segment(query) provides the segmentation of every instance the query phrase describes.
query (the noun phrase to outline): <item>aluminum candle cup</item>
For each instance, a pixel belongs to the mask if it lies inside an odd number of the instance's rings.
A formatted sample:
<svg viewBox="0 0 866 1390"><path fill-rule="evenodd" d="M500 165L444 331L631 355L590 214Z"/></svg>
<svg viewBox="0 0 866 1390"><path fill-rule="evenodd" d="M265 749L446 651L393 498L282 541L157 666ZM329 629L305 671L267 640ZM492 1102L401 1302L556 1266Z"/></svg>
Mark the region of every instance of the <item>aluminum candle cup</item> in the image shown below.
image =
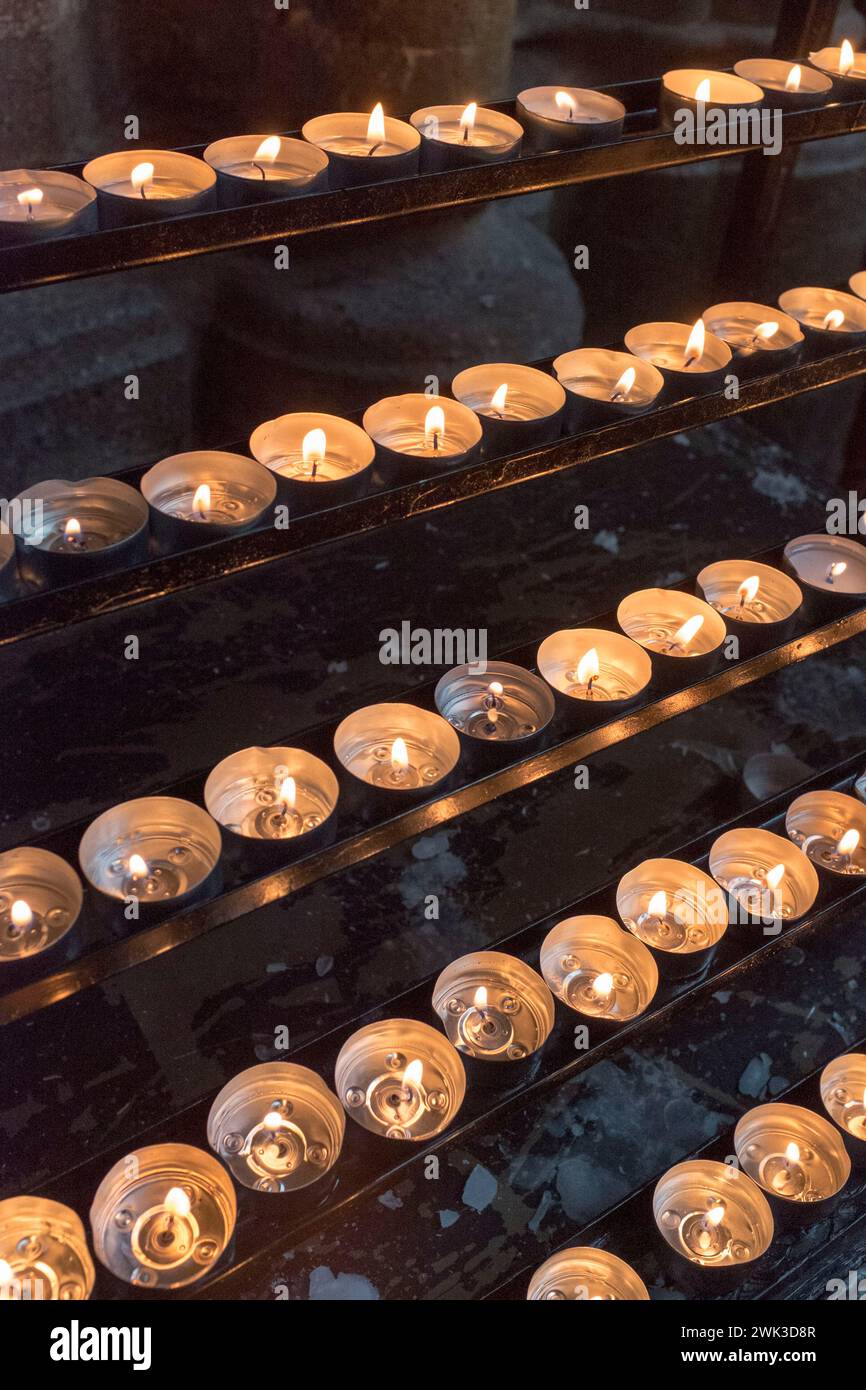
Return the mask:
<svg viewBox="0 0 866 1390"><path fill-rule="evenodd" d="M720 390L732 360L732 353L728 344L711 332L701 331L702 319L693 325L669 322L651 322L635 326L626 333L624 341L628 352L658 368L664 378L668 394L695 394Z"/></svg>
<svg viewBox="0 0 866 1390"><path fill-rule="evenodd" d="M432 1004L444 1027L450 1041L458 1051L479 1061L497 1063L522 1061L542 1047L554 1025L554 1004L550 991L541 976L516 957L499 952L479 951L462 957L450 964L439 976L434 986Z"/></svg>
<svg viewBox="0 0 866 1390"><path fill-rule="evenodd" d="M592 713L597 705L602 718L610 705L616 707L634 701L644 693L652 678L652 663L643 648L629 638L605 629L565 629L553 633L540 644L537 656L538 669L546 681L568 701L568 708L584 715Z"/></svg>
<svg viewBox="0 0 866 1390"><path fill-rule="evenodd" d="M16 169L0 172L0 245L28 243L91 231L97 228L97 207L95 191L81 179L61 171Z"/></svg>
<svg viewBox="0 0 866 1390"><path fill-rule="evenodd" d="M849 287L854 294L860 298L866 300L866 270L855 273L848 280Z"/></svg>
<svg viewBox="0 0 866 1390"><path fill-rule="evenodd" d="M709 963L711 952L721 939L728 927L728 911L724 895L709 876L693 865L675 859L659 858L644 861L620 879L616 895L617 910L626 927L643 943L660 953L659 964L670 976L697 973Z"/></svg>
<svg viewBox="0 0 866 1390"><path fill-rule="evenodd" d="M833 97L840 100L862 100L866 95L866 53L854 51L850 41L845 40L839 47L826 47L809 55L809 62L817 69L831 78L833 85Z"/></svg>
<svg viewBox="0 0 866 1390"><path fill-rule="evenodd" d="M756 1260L768 1249L774 1234L773 1215L764 1195L752 1179L732 1165L709 1160L694 1160L676 1165L665 1173L656 1186L653 1197L653 1214L657 1228L670 1248L692 1264L714 1271L740 1266Z"/></svg>
<svg viewBox="0 0 866 1390"><path fill-rule="evenodd" d="M24 959L47 950L67 934L80 914L83 898L82 886L76 872L60 856L36 847L22 847L0 853L0 965Z"/></svg>
<svg viewBox="0 0 866 1390"><path fill-rule="evenodd" d="M140 562L147 557L149 517L146 503L135 488L109 477L93 477L74 481L51 479L27 488L14 501L21 504L24 528L15 538L22 575L28 579L53 583L74 582L84 577Z"/></svg>
<svg viewBox="0 0 866 1390"><path fill-rule="evenodd" d="M203 154L204 161L216 171L218 200L221 207L234 207L258 202L294 197L320 191L328 187L328 158L324 152L305 141L278 136L247 135L221 139L208 145Z"/></svg>
<svg viewBox="0 0 866 1390"><path fill-rule="evenodd" d="M714 879L728 893L735 904L732 921L747 926L762 922L768 929L768 934L778 934L783 924L796 921L809 911L817 897L819 882L815 869L805 854L788 840L763 829L745 828L725 832L713 843L709 855L709 867Z"/></svg>
<svg viewBox="0 0 866 1390"><path fill-rule="evenodd" d="M523 128L517 121L500 111L478 106L473 102L466 106L446 105L423 107L410 116L411 125L419 131L421 136L420 167L422 172L436 172L459 167L474 166L513 159L519 155L523 136Z"/></svg>
<svg viewBox="0 0 866 1390"><path fill-rule="evenodd" d="M208 813L191 802L166 796L133 799L110 809L91 823L80 842L79 858L85 877L100 893L123 901L137 899L141 905L172 903L178 907L199 890L204 890L218 863L221 848L220 829Z"/></svg>
<svg viewBox="0 0 866 1390"><path fill-rule="evenodd" d="M760 371L783 370L792 364L800 354L804 343L804 336L796 320L778 309L756 303L731 301L710 306L702 315L706 327L712 334L726 342L733 352L735 370L752 375Z"/></svg>
<svg viewBox="0 0 866 1390"><path fill-rule="evenodd" d="M553 368L559 382L566 390L565 422L567 432L579 432L585 429L612 423L618 419L646 413L653 407L664 386L664 377L652 364L629 354L606 349L581 348L559 355L553 362Z"/></svg>
<svg viewBox="0 0 866 1390"><path fill-rule="evenodd" d="M850 1053L837 1057L827 1065L821 1075L820 1086L822 1103L832 1119L842 1130L843 1141L849 1156L858 1168L866 1164L866 1054Z"/></svg>
<svg viewBox="0 0 866 1390"><path fill-rule="evenodd" d="M542 86L521 90L516 99L516 112L535 150L554 150L615 142L621 138L626 111L622 103L608 95L588 89L569 87Z"/></svg>
<svg viewBox="0 0 866 1390"><path fill-rule="evenodd" d="M707 603L722 615L729 634L736 636L739 642L741 655L746 655L784 640L792 629L803 601L802 592L797 584L779 569L749 560L730 560L717 562L703 568L697 576L697 583Z"/></svg>
<svg viewBox="0 0 866 1390"><path fill-rule="evenodd" d="M216 1096L208 1117L207 1132L209 1146L222 1157L237 1183L260 1192L280 1193L301 1189L317 1181L335 1165L341 1149L345 1128L345 1111L319 1075L304 1066L274 1061L246 1069L230 1080Z"/></svg>
<svg viewBox="0 0 866 1390"><path fill-rule="evenodd" d="M508 663L495 661L486 663L483 675L467 664L454 668L440 679L435 690L435 702L440 715L471 742L474 749L490 744L495 749L507 744L506 751L515 751L510 746L530 740L547 726L554 714L554 699L547 685L538 677L521 667Z"/></svg>
<svg viewBox="0 0 866 1390"><path fill-rule="evenodd" d="M379 470L388 481L400 482L412 477L434 476L440 469L466 462L479 453L482 436L481 422L475 412L459 402L446 397L416 393L384 398L367 409L363 417L363 428L375 442Z"/></svg>
<svg viewBox="0 0 866 1390"><path fill-rule="evenodd" d="M350 1036L338 1055L335 1070L335 1089L350 1118L369 1131L389 1139L423 1142L443 1131L453 1121L463 1102L466 1088L465 1070L457 1052L437 1030L416 1020L390 1019L365 1026Z"/></svg>
<svg viewBox="0 0 866 1390"><path fill-rule="evenodd" d="M807 611L814 618L830 618L866 603L866 547L852 538L819 532L797 537L788 542L784 549L784 560L805 590Z"/></svg>
<svg viewBox="0 0 866 1390"><path fill-rule="evenodd" d="M841 291L819 287L798 287L779 294L779 307L802 325L807 340L811 346L829 352L839 352L866 342L866 303L857 297Z"/></svg>
<svg viewBox="0 0 866 1390"><path fill-rule="evenodd" d="M679 69L669 71L662 75L659 98L659 114L661 128L671 130L677 125L678 113L685 111L691 112L699 128L704 122L713 122L715 112L720 112L727 122L737 121L739 112L757 108L763 104L764 95L761 87L741 76L704 69Z"/></svg>
<svg viewBox="0 0 866 1390"><path fill-rule="evenodd" d="M821 789L800 795L791 803L786 815L786 833L817 867L840 876L861 876L866 874L866 806L856 798L836 791Z"/></svg>
<svg viewBox="0 0 866 1390"><path fill-rule="evenodd" d="M788 1202L809 1204L826 1200L836 1195L848 1180L851 1170L850 1160L838 1130L819 1114L802 1107L781 1103L771 1103L755 1107L742 1116L734 1130L734 1146L742 1171L770 1195Z"/></svg>
<svg viewBox="0 0 866 1390"><path fill-rule="evenodd" d="M638 591L624 598L617 608L617 621L628 637L653 654L652 663L655 676L665 687L684 685L709 673L716 666L726 634L725 621L716 610L696 597L679 590L656 588Z"/></svg>
<svg viewBox="0 0 866 1390"><path fill-rule="evenodd" d="M308 412L293 412L263 423L250 435L249 448L254 457L275 475L278 493L298 509L308 511L337 504L366 490L370 477L376 447L368 434L350 421L328 414Z"/></svg>
<svg viewBox="0 0 866 1390"><path fill-rule="evenodd" d="M371 113L337 113L316 117L306 122L301 130L304 139L323 150L328 157L330 187L338 189L412 176L419 171L421 136L414 126L383 114L380 103Z"/></svg>
<svg viewBox="0 0 866 1390"><path fill-rule="evenodd" d="M382 703L356 710L341 722L334 735L334 750L341 765L356 778L383 793L393 794L398 798L422 797L443 781L453 770L460 756L460 742L452 726L440 716L414 705L401 703Z"/></svg>
<svg viewBox="0 0 866 1390"><path fill-rule="evenodd" d="M274 475L260 463L240 455L216 451L192 451L164 458L145 473L141 481L141 491L150 506L154 532L165 546L193 546L248 530L260 523L276 500L277 486Z"/></svg>
<svg viewBox="0 0 866 1390"><path fill-rule="evenodd" d="M484 434L483 452L489 456L511 453L552 442L560 437L566 401L565 390L553 377L532 367L506 363L488 363L459 372L451 384L455 398L480 416Z"/></svg>
<svg viewBox="0 0 866 1390"><path fill-rule="evenodd" d="M644 1284L632 1267L611 1253L595 1247L574 1247L556 1252L533 1273L527 1292L527 1301L649 1301L649 1294Z"/></svg>
<svg viewBox="0 0 866 1390"><path fill-rule="evenodd" d="M0 1201L0 1303L8 1301L81 1301L89 1298L93 1287L95 1272L82 1222L76 1213L68 1207L52 1200L30 1196L19 1196Z"/></svg>
<svg viewBox="0 0 866 1390"><path fill-rule="evenodd" d="M794 61L769 58L758 58L738 61L734 65L734 74L760 87L764 93L766 106L786 111L821 106L830 98L832 83L829 78L814 68Z"/></svg>
<svg viewBox="0 0 866 1390"><path fill-rule="evenodd" d="M251 847L284 860L290 855L307 853L325 841L324 831L335 809L339 794L337 777L323 761L302 749L285 747L252 747L236 752L220 762L210 773L204 786L204 799L208 812L224 829L241 838Z"/></svg>
<svg viewBox="0 0 866 1390"><path fill-rule="evenodd" d="M142 1148L120 1159L104 1177L95 1194L89 1215L96 1257L117 1277L136 1287L153 1290L175 1289L197 1281L213 1269L231 1238L236 1221L236 1200L233 1185L225 1169L207 1152L185 1144L159 1144Z"/></svg>
<svg viewBox="0 0 866 1390"><path fill-rule="evenodd" d="M83 167L83 178L96 189L100 227L110 228L166 219L216 208L216 172L202 160L174 150L149 150L135 147L94 158Z"/></svg>
<svg viewBox="0 0 866 1390"><path fill-rule="evenodd" d="M552 993L570 1008L583 1015L613 1023L620 1023L636 1017L644 1012L654 997L658 986L658 969L651 953L637 937L628 934L609 917L587 915L567 918L556 925L543 941L540 954L541 972Z"/></svg>

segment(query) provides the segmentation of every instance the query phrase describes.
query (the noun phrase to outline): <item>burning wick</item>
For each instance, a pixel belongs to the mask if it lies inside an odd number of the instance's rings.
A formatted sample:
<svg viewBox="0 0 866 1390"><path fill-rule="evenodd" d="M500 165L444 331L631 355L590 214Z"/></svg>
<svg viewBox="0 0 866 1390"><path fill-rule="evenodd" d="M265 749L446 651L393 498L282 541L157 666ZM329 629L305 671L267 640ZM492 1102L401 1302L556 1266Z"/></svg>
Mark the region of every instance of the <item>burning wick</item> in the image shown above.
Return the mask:
<svg viewBox="0 0 866 1390"><path fill-rule="evenodd" d="M144 858L135 853L130 856L128 863L129 872L131 877L134 881L143 878L147 878L149 871L148 866Z"/></svg>
<svg viewBox="0 0 866 1390"><path fill-rule="evenodd" d="M270 164L274 162L280 152L281 144L280 138L276 136L267 137L259 144L252 161L253 167L259 170L262 180L266 180L266 171L261 161Z"/></svg>
<svg viewBox="0 0 866 1390"><path fill-rule="evenodd" d="M16 929L15 934L19 934L29 928L33 921L33 913L28 903L23 898L12 902L10 909L10 919L12 926Z"/></svg>
<svg viewBox="0 0 866 1390"><path fill-rule="evenodd" d="M753 602L759 590L759 578L756 576L751 576L744 580L738 588L737 592L738 600L738 611L740 611L746 606Z"/></svg>
<svg viewBox="0 0 866 1390"><path fill-rule="evenodd" d="M508 391L508 387L507 383L502 383L496 390L491 399L491 413L496 415L498 418L502 418L505 410Z"/></svg>
<svg viewBox="0 0 866 1390"><path fill-rule="evenodd" d="M64 538L67 543L72 546L79 546L82 544L81 535L81 525L77 518L71 516L66 522L64 528Z"/></svg>
<svg viewBox="0 0 866 1390"><path fill-rule="evenodd" d="M706 78L701 81L696 88L695 97L696 102L701 103L708 103L711 98L711 86L710 79Z"/></svg>
<svg viewBox="0 0 866 1390"><path fill-rule="evenodd" d="M130 180L133 190L139 191L142 198L146 198L146 186L152 183L155 171L153 163L144 162L135 166L132 170Z"/></svg>
<svg viewBox="0 0 866 1390"><path fill-rule="evenodd" d="M28 219L32 219L34 206L38 206L42 203L44 195L43 190L37 187L23 191L17 195L17 200L20 205L26 207Z"/></svg>
<svg viewBox="0 0 866 1390"><path fill-rule="evenodd" d="M207 519L207 514L211 506L211 489L207 483L202 483L197 488L194 495L192 505L194 515L203 520Z"/></svg>
<svg viewBox="0 0 866 1390"><path fill-rule="evenodd" d="M461 139L462 143L467 144L471 143L471 139L475 124L477 112L477 102L473 101L467 105L462 114L460 121Z"/></svg>
<svg viewBox="0 0 866 1390"><path fill-rule="evenodd" d="M704 617L700 614L696 614L681 625L674 634L666 649L671 650L678 646L686 649L704 624Z"/></svg>
<svg viewBox="0 0 866 1390"><path fill-rule="evenodd" d="M315 478L319 465L324 461L327 445L326 434L320 427L308 432L304 437L302 443L302 457L305 465L309 465L311 478Z"/></svg>
<svg viewBox="0 0 866 1390"><path fill-rule="evenodd" d="M844 322L845 316L844 312L837 308L829 310L825 316L821 324L822 329L832 331L838 330Z"/></svg>
<svg viewBox="0 0 866 1390"><path fill-rule="evenodd" d="M800 65L795 64L791 68L784 83L784 90L788 92L796 92L800 90L802 71Z"/></svg>
<svg viewBox="0 0 866 1390"><path fill-rule="evenodd" d="M860 834L855 828L851 828L843 834L838 843L836 849L836 853L841 857L851 859L860 842Z"/></svg>
<svg viewBox="0 0 866 1390"><path fill-rule="evenodd" d="M281 808L281 815L283 818L287 817L290 811L294 810L296 802L296 783L294 778L287 776L283 780L280 786L279 793L279 797Z"/></svg>
<svg viewBox="0 0 866 1390"><path fill-rule="evenodd" d="M852 44L849 40L844 39L841 44L838 70L840 75L845 76L854 66L855 60L855 56Z"/></svg>
<svg viewBox="0 0 866 1390"><path fill-rule="evenodd" d="M434 405L426 414L424 429L425 445L438 453L445 428L445 417L443 407Z"/></svg>
<svg viewBox="0 0 866 1390"><path fill-rule="evenodd" d="M705 344L705 327L703 319L699 318L695 323L688 337L684 357L684 369L694 362L699 362L703 355Z"/></svg>
<svg viewBox="0 0 866 1390"><path fill-rule="evenodd" d="M775 321L768 321L758 325L755 329L754 334L751 340L752 344L762 341L767 341L777 333L779 329L779 324Z"/></svg>
<svg viewBox="0 0 866 1390"><path fill-rule="evenodd" d="M369 119L367 130L367 141L370 142L370 147L367 151L368 156L372 156L385 140L385 121L382 103L380 102L374 106Z"/></svg>
<svg viewBox="0 0 866 1390"><path fill-rule="evenodd" d="M483 706L487 714L488 723L491 727L496 725L499 717L499 703L505 689L499 681L492 681L488 686L483 702Z"/></svg>
<svg viewBox="0 0 866 1390"><path fill-rule="evenodd" d="M636 379L636 371L634 367L628 366L624 371L617 382L609 398L611 402L623 401L628 395Z"/></svg>
<svg viewBox="0 0 866 1390"><path fill-rule="evenodd" d="M586 687L586 698L593 698L593 684L598 679L600 672L600 667L597 649L592 646L580 660L577 667L577 683Z"/></svg>
<svg viewBox="0 0 866 1390"><path fill-rule="evenodd" d="M577 111L577 104L573 98L567 93L563 91L557 91L554 99L559 110L567 113L565 117L566 120L573 121Z"/></svg>
<svg viewBox="0 0 866 1390"><path fill-rule="evenodd" d="M841 561L836 561L829 566L826 576L826 582L832 585L835 579L841 576L847 569L847 562Z"/></svg>

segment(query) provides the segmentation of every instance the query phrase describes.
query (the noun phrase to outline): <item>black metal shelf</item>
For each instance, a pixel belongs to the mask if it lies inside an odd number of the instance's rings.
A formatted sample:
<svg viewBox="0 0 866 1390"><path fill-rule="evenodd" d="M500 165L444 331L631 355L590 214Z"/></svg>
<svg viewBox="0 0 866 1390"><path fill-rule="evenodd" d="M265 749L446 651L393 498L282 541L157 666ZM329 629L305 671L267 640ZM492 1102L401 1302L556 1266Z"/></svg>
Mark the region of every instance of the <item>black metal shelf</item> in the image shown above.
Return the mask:
<svg viewBox="0 0 866 1390"><path fill-rule="evenodd" d="M700 146L675 143L673 133L656 129L658 78L598 89L621 100L628 110L624 137L620 142L581 149L523 155L514 161L412 177L369 186L180 217L158 223L144 224L0 249L0 292L8 292L299 236L478 203L572 185L739 155L758 146ZM856 100L785 113L782 118L783 142L789 146L866 130L866 104ZM514 102L490 103L513 115ZM80 173L82 163L60 166L68 172ZM193 146L185 151L199 156L204 146Z"/></svg>

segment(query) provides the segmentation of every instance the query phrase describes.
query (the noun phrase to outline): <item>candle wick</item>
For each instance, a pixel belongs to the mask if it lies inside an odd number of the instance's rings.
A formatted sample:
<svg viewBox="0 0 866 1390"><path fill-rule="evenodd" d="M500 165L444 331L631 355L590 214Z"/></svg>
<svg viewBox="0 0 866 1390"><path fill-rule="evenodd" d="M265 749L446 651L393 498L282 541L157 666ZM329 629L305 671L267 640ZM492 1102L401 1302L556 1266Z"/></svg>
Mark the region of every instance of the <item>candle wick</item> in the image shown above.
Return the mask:
<svg viewBox="0 0 866 1390"><path fill-rule="evenodd" d="M259 171L261 175L263 182L266 178L265 168L254 161L252 161L253 167Z"/></svg>
<svg viewBox="0 0 866 1390"><path fill-rule="evenodd" d="M140 191L140 195L142 199L146 199L146 187L144 183L142 183Z"/></svg>
<svg viewBox="0 0 866 1390"><path fill-rule="evenodd" d="M378 148L380 148L383 142L377 141L368 149L367 154L368 157L373 155Z"/></svg>
<svg viewBox="0 0 866 1390"><path fill-rule="evenodd" d="M433 451L437 452L439 448L439 435L438 431L434 430L432 434L432 443Z"/></svg>
<svg viewBox="0 0 866 1390"><path fill-rule="evenodd" d="M465 144L469 143L470 130L468 125L463 128L462 142Z"/></svg>
<svg viewBox="0 0 866 1390"><path fill-rule="evenodd" d="M315 478L316 476L319 460L314 458L311 462L311 478Z"/></svg>

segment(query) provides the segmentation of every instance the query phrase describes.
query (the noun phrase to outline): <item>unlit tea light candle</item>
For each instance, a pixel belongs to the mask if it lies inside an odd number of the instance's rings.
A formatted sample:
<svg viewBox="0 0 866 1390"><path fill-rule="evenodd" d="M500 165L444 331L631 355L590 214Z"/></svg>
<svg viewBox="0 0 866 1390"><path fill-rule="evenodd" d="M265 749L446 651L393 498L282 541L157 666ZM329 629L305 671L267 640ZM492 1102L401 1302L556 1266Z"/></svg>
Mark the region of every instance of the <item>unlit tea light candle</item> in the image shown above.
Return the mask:
<svg viewBox="0 0 866 1390"><path fill-rule="evenodd" d="M323 505L356 494L366 483L375 454L375 443L363 429L343 418L323 413L293 412L263 423L251 435L249 446L254 457L275 474L289 496L312 507L319 499Z"/></svg>
<svg viewBox="0 0 866 1390"><path fill-rule="evenodd" d="M144 903L164 902L184 897L203 885L216 868L221 849L220 829L207 812L193 803L173 797L160 796L134 799L112 808L94 820L83 836L78 850L81 867L87 880L103 894L122 900L136 899Z"/></svg>
<svg viewBox="0 0 866 1390"><path fill-rule="evenodd" d="M715 840L709 854L709 867L714 879L740 906L748 918L755 918L768 923L794 922L810 910L817 896L819 884L815 869L805 854L789 840L761 828L742 828L726 832Z"/></svg>
<svg viewBox="0 0 866 1390"><path fill-rule="evenodd" d="M453 378L452 389L455 398L481 417L488 452L508 452L552 442L561 434L566 395L561 384L548 374L531 367L508 363L489 363L466 369Z"/></svg>
<svg viewBox="0 0 866 1390"><path fill-rule="evenodd" d="M75 871L59 856L37 847L19 847L0 854L0 965L41 953L63 938L77 921L84 900L82 886Z"/></svg>
<svg viewBox="0 0 866 1390"><path fill-rule="evenodd" d="M425 1141L444 1130L456 1116L465 1098L466 1078L462 1061L453 1046L436 1029L415 1020L391 1018L365 1026L350 1036L338 1055L335 1068L335 1090L348 1115L365 1129L391 1140Z"/></svg>
<svg viewBox="0 0 866 1390"><path fill-rule="evenodd" d="M411 123L421 134L421 170L427 172L437 172L447 169L488 163L514 158L519 154L524 130L517 121L502 112L479 106L475 101L464 106L454 105L428 106L415 111L410 118Z"/></svg>
<svg viewBox="0 0 866 1390"><path fill-rule="evenodd" d="M0 1202L0 1302L82 1301L89 1298L94 1284L95 1270L88 1248L83 1224L77 1214L68 1207L52 1200L28 1195L8 1198Z"/></svg>
<svg viewBox="0 0 866 1390"><path fill-rule="evenodd" d="M595 424L605 424L621 417L643 413L652 407L664 387L664 379L660 371L650 363L630 354L607 349L580 348L560 355L552 363L557 378L566 391L566 421L569 429L576 430Z"/></svg>
<svg viewBox="0 0 866 1390"><path fill-rule="evenodd" d="M481 951L464 956L450 964L439 976L433 988L432 1004L444 1027L450 1041L458 1051L484 1062L520 1061L539 1049L552 1031L554 1020L553 998L544 980L520 959L500 952Z"/></svg>
<svg viewBox="0 0 866 1390"><path fill-rule="evenodd" d="M95 230L97 224L96 192L87 183L72 175L54 170L38 171L18 169L0 172L0 245L37 241Z"/></svg>
<svg viewBox="0 0 866 1390"><path fill-rule="evenodd" d="M245 838L273 841L299 840L321 827L334 811L339 793L337 779L327 764L304 750L290 747L251 747L237 752L224 759L212 771L205 782L204 799L208 812L226 829Z"/></svg>
<svg viewBox="0 0 866 1390"><path fill-rule="evenodd" d="M812 286L792 288L779 295L779 307L800 323L816 344L840 350L866 339L866 303L856 297L842 291Z"/></svg>
<svg viewBox="0 0 866 1390"><path fill-rule="evenodd" d="M798 1203L814 1203L833 1197L845 1184L850 1176L851 1164L842 1139L837 1130L820 1115L802 1107L781 1103L771 1103L756 1107L743 1115L734 1130L734 1148L743 1172L771 1196Z"/></svg>
<svg viewBox="0 0 866 1390"><path fill-rule="evenodd" d="M665 378L682 389L712 391L719 387L732 359L731 349L725 341L707 330L703 319L699 319L692 325L670 322L651 322L638 325L627 332L624 339L626 348L635 356L649 362L660 370Z"/></svg>
<svg viewBox="0 0 866 1390"><path fill-rule="evenodd" d="M540 86L522 90L515 99L517 116L531 137L536 149L548 150L613 142L621 137L626 111L622 103L606 94L587 89L571 87Z"/></svg>
<svg viewBox="0 0 866 1390"><path fill-rule="evenodd" d="M841 599L866 597L866 547L849 537L829 535L825 533L814 533L795 538L786 544L784 551L785 558L795 572L799 581L810 590L826 595L837 595Z"/></svg>
<svg viewBox="0 0 866 1390"><path fill-rule="evenodd" d="M628 637L603 629L565 629L552 634L541 643L537 657L539 671L552 687L571 700L602 704L620 703L637 698L649 684L652 676L652 663L643 648Z"/></svg>
<svg viewBox="0 0 866 1390"><path fill-rule="evenodd" d="M786 814L786 834L819 867L841 876L863 876L866 872L866 806L856 798L830 789L820 789L801 795L792 802Z"/></svg>
<svg viewBox="0 0 866 1390"><path fill-rule="evenodd" d="M724 895L713 879L693 865L674 859L660 858L645 861L622 877L616 895L617 909L626 927L644 944L666 953L688 955L714 947L728 928L728 912Z"/></svg>
<svg viewBox="0 0 866 1390"><path fill-rule="evenodd" d="M658 988L658 969L651 953L640 939L624 931L612 918L584 914L560 921L543 940L540 953L541 972L551 991L570 1008L583 1015L618 1023L637 1017L648 1007Z"/></svg>
<svg viewBox="0 0 866 1390"><path fill-rule="evenodd" d="M326 152L329 162L329 177L332 188L343 188L409 176L417 172L419 164L421 137L413 125L385 115L381 103L377 103L370 113L337 113L315 117L304 124L302 130L303 138Z"/></svg>
<svg viewBox="0 0 866 1390"><path fill-rule="evenodd" d="M540 1266L532 1276L527 1293L527 1301L649 1301L649 1294L643 1282L631 1267L612 1253L595 1247L573 1247L557 1252Z"/></svg>
<svg viewBox="0 0 866 1390"><path fill-rule="evenodd" d="M305 141L277 136L250 135L224 138L208 145L203 154L204 161L217 172L219 202L224 206L234 206L261 201L293 197L321 190L328 187L328 157L323 151Z"/></svg>
<svg viewBox="0 0 866 1390"><path fill-rule="evenodd" d="M832 83L829 77L807 65L788 60L768 58L757 58L738 61L734 66L734 74L760 87L768 99L767 104L783 110L791 110L822 105L831 95Z"/></svg>
<svg viewBox="0 0 866 1390"><path fill-rule="evenodd" d="M453 770L460 756L460 743L454 728L439 715L410 704L382 703L356 710L341 722L334 735L334 748L341 765L355 777L382 791L400 794L421 793L436 786Z"/></svg>
<svg viewBox="0 0 866 1390"><path fill-rule="evenodd" d="M866 1146L866 1054L850 1053L837 1057L825 1067L820 1080L821 1098L827 1112L844 1133ZM866 1156L865 1146L861 1156Z"/></svg>
<svg viewBox="0 0 866 1390"><path fill-rule="evenodd" d="M83 178L96 189L101 227L112 227L162 219L208 210L216 206L216 173L205 161L177 151L132 148L98 157L83 166Z"/></svg>
<svg viewBox="0 0 866 1390"><path fill-rule="evenodd" d="M693 1264L711 1269L736 1267L758 1259L769 1247L775 1233L772 1212L761 1190L751 1178L732 1165L710 1160L694 1160L676 1165L665 1173L656 1186L653 1197L653 1215L658 1230L672 1250Z"/></svg>

